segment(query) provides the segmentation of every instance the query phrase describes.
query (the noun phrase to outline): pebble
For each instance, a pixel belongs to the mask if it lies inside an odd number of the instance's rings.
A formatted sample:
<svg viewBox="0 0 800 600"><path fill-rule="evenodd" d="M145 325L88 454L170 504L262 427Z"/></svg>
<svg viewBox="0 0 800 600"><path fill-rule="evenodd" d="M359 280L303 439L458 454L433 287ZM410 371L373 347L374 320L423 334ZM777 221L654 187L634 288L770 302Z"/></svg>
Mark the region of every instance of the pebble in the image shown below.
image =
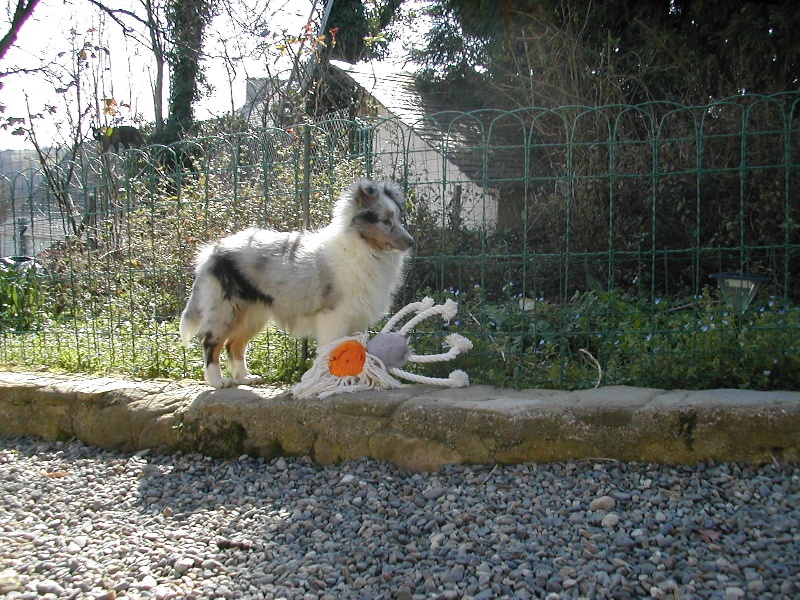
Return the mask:
<svg viewBox="0 0 800 600"><path fill-rule="evenodd" d="M20 591L23 587L18 573L11 569L8 569L0 572L0 595Z"/></svg>
<svg viewBox="0 0 800 600"><path fill-rule="evenodd" d="M588 508L593 511L609 511L614 509L616 505L615 499L607 495L602 496L592 500Z"/></svg>
<svg viewBox="0 0 800 600"><path fill-rule="evenodd" d="M115 600L236 598L423 600L518 598L560 600L575 598L791 598L800 596L800 475L795 465L702 464L690 467L596 461L539 464L450 466L436 473L413 473L370 459L323 467L306 458L218 460L196 454L112 453L76 441L64 443L0 436L0 593L10 600L73 599Z"/></svg>
<svg viewBox="0 0 800 600"><path fill-rule="evenodd" d="M53 594L57 597L63 594L65 590L57 581L51 580L44 580L36 584L36 589L39 594L43 596L47 594Z"/></svg>

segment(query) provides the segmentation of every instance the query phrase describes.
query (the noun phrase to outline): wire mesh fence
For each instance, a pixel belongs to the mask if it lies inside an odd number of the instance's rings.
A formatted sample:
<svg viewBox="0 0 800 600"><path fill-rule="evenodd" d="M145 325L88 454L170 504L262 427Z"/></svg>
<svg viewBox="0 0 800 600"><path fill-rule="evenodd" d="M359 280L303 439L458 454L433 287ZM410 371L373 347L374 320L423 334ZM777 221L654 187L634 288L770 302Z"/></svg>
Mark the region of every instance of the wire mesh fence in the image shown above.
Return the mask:
<svg viewBox="0 0 800 600"><path fill-rule="evenodd" d="M176 325L191 286L193 257L203 243L252 225L288 230L326 225L334 198L357 176L397 179L405 188L410 228L418 242L395 308L428 295L459 300L459 320L418 330L412 343L417 353L438 349L448 331L471 337L476 347L458 361L474 382L516 387L580 388L619 383L664 388L748 387L762 389L800 389L800 282L798 214L800 210L800 94L738 97L696 108L661 102L630 106L532 108L509 112L440 113L414 118L335 119L281 129L230 133L170 146L101 154L89 143L76 162L55 161L33 172L6 174L0 183L2 265L0 269L0 363L13 367L111 373L140 377L200 377L202 362L200 347L182 348ZM251 345L251 369L276 381L294 381L308 364L301 343L270 329ZM734 295L758 285L748 306L730 306L716 286L725 272Z"/></svg>

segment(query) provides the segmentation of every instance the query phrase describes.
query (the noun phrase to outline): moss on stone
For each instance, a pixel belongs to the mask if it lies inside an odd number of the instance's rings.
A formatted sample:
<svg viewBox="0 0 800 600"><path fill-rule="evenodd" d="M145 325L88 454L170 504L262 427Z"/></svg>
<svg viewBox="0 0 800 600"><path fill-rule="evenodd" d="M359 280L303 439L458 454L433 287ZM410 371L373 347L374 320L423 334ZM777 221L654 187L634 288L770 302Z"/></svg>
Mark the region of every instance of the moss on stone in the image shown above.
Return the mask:
<svg viewBox="0 0 800 600"><path fill-rule="evenodd" d="M247 437L247 433L243 425L237 422L221 420L207 426L201 426L195 422L188 422L180 420L175 426L179 436L174 450L185 452L197 452L209 456L224 458L235 458L245 453L245 441Z"/></svg>

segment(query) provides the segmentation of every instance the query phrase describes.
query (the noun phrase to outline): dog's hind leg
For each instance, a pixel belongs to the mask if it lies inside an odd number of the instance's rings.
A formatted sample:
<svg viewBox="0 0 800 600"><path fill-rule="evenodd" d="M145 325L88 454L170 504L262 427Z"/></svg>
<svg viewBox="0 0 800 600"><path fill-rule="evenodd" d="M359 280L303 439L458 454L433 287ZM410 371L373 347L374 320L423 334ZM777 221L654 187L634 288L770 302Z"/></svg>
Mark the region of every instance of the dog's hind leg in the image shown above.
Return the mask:
<svg viewBox="0 0 800 600"><path fill-rule="evenodd" d="M268 315L256 305L251 305L241 311L237 318L237 322L229 335L226 347L229 359L229 367L233 380L238 384L245 385L259 383L263 378L250 375L247 364L246 354L249 341L259 333L265 326L268 320Z"/></svg>
<svg viewBox="0 0 800 600"><path fill-rule="evenodd" d="M229 366L233 380L238 384L243 385L258 383L261 379L260 377L252 376L249 372L246 360L246 352L249 341L248 339L237 338L228 342L226 346L229 358Z"/></svg>
<svg viewBox="0 0 800 600"><path fill-rule="evenodd" d="M207 384L216 388L229 387L233 385L233 381L222 377L220 363L220 355L225 342L225 338L221 338L209 332L205 336L203 341L204 359L204 377Z"/></svg>

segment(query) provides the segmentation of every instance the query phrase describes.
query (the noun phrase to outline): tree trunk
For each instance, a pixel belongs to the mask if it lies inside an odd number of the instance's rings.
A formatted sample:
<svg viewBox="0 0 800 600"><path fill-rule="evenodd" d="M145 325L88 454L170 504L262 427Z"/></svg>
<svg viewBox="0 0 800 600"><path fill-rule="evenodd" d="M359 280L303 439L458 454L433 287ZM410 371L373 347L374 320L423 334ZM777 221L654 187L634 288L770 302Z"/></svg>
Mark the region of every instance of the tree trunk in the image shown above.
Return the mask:
<svg viewBox="0 0 800 600"><path fill-rule="evenodd" d="M197 99L199 85L202 76L199 63L201 55L205 27L210 17L210 4L205 0L172 0L167 7L167 19L173 34L174 46L168 57L172 70L169 103L169 115L165 125L160 132L156 132L158 143L166 144L181 140L194 123L193 103Z"/></svg>
<svg viewBox="0 0 800 600"><path fill-rule="evenodd" d="M164 46L163 33L160 28L153 5L151 0L145 0L145 6L147 17L148 28L151 40L151 46L156 64L156 75L153 84L154 116L156 129L162 129L164 124L163 115L163 98L165 67L166 60Z"/></svg>

